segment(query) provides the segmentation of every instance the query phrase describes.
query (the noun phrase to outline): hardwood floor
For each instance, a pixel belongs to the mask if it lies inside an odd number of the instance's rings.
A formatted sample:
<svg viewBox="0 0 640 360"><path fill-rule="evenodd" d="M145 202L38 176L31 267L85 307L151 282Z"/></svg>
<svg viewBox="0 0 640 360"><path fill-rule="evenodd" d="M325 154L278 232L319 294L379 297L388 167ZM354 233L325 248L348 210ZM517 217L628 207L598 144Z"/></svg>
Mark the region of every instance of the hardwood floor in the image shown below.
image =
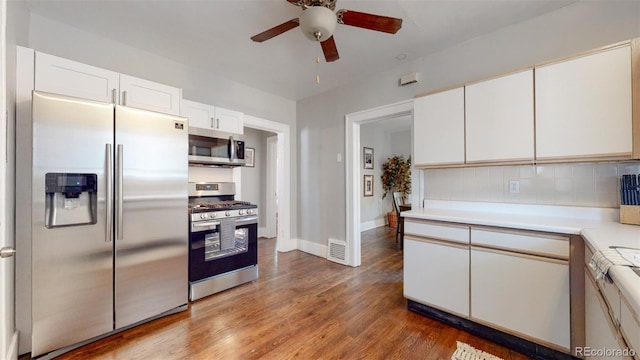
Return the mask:
<svg viewBox="0 0 640 360"><path fill-rule="evenodd" d="M330 262L325 259L297 251L275 254L275 240L259 239L259 257L260 275L258 280L192 303L186 311L163 318L111 336L62 355L59 359L294 359L450 359L458 340L508 360L528 359L523 355L407 310L402 287L402 250L395 249L395 229L379 228L362 233L362 266L354 268Z"/></svg>

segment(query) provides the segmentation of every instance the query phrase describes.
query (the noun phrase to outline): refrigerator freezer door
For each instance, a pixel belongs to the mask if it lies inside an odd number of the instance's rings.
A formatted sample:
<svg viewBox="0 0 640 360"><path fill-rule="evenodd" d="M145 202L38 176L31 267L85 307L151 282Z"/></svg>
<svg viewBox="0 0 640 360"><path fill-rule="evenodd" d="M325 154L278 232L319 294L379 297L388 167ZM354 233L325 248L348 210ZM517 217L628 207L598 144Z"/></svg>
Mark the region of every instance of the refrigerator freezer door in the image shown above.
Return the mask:
<svg viewBox="0 0 640 360"><path fill-rule="evenodd" d="M108 238L106 205L107 195L105 173L109 159L108 146L113 140L113 105L83 100L41 92L33 92L33 103L32 260L32 357L95 337L113 330L113 242ZM96 179L97 191L87 197L95 199L95 223L84 221L71 222L65 226L47 228L45 224L46 188L45 180L48 173L92 174L87 176ZM49 204L73 219L75 213L87 217L87 206L94 206L83 192L70 190L66 194L49 189L51 198L58 196L61 200ZM81 182L81 178L71 176L57 186L68 186L67 182Z"/></svg>
<svg viewBox="0 0 640 360"><path fill-rule="evenodd" d="M187 213L188 193L188 132L186 119L178 117L120 106L116 106L116 168L115 201L116 235L115 279L115 326L119 329L188 303L188 217Z"/></svg>

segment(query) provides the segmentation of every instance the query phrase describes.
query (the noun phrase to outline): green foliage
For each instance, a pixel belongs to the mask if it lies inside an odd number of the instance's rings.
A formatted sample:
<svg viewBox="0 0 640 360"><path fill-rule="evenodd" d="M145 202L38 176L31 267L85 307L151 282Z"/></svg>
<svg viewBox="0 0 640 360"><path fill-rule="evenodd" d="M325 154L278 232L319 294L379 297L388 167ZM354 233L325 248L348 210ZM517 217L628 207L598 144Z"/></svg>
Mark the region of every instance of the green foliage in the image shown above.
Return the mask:
<svg viewBox="0 0 640 360"><path fill-rule="evenodd" d="M382 173L381 177L383 192L382 198L384 199L388 192L400 191L406 193L411 193L411 157L405 159L403 155L395 155L388 158L382 165Z"/></svg>

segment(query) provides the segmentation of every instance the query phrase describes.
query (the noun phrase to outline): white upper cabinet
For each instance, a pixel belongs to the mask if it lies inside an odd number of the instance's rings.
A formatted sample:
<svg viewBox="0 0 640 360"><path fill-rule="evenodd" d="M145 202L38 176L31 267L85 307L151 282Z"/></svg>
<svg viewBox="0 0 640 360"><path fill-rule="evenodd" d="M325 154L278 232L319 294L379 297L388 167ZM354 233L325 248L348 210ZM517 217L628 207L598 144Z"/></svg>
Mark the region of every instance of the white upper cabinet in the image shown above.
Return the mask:
<svg viewBox="0 0 640 360"><path fill-rule="evenodd" d="M182 100L182 104L181 115L188 118L190 127L203 128L226 132L234 134L243 134L244 127L243 114L239 112L196 102L188 100Z"/></svg>
<svg viewBox="0 0 640 360"><path fill-rule="evenodd" d="M469 85L465 89L466 133L466 162L514 162L533 161L534 155L534 122L533 69Z"/></svg>
<svg viewBox="0 0 640 360"><path fill-rule="evenodd" d="M180 108L181 90L177 88L122 74L120 76L120 103L125 106L154 111L167 114L180 115Z"/></svg>
<svg viewBox="0 0 640 360"><path fill-rule="evenodd" d="M244 126L243 117L243 113L239 112L218 107L216 107L215 112L215 129L221 131L238 134L243 134Z"/></svg>
<svg viewBox="0 0 640 360"><path fill-rule="evenodd" d="M189 123L189 127L193 127L210 129L214 129L215 111L215 107L213 106L183 99L181 107L181 116L188 118Z"/></svg>
<svg viewBox="0 0 640 360"><path fill-rule="evenodd" d="M431 166L461 164L465 162L464 145L464 87L454 89L414 99L414 127L413 131L414 141L414 165L419 166Z"/></svg>
<svg viewBox="0 0 640 360"><path fill-rule="evenodd" d="M35 89L37 90L77 97L93 100L114 103L117 101L119 83L119 74L111 71L88 65L43 53L36 52L35 59Z"/></svg>
<svg viewBox="0 0 640 360"><path fill-rule="evenodd" d="M536 123L536 158L540 160L599 158L606 157L629 158L632 153L632 102L631 47L628 45L562 62L540 67L535 69Z"/></svg>
<svg viewBox="0 0 640 360"><path fill-rule="evenodd" d="M179 115L179 110L181 94L181 89L130 76L43 53L36 52L35 63L35 89L43 91L98 101L114 103L137 108L175 115Z"/></svg>

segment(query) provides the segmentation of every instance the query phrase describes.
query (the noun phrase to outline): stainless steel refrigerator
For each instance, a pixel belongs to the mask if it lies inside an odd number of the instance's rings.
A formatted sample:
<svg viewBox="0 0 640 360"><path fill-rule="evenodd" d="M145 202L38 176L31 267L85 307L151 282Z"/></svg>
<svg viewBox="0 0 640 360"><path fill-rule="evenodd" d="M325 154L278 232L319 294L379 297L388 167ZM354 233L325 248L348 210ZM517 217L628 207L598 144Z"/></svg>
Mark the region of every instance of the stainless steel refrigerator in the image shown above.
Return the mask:
<svg viewBox="0 0 640 360"><path fill-rule="evenodd" d="M33 127L32 200L32 356L35 357L121 329L182 307L188 303L188 211L188 136L187 121L183 118L105 103L34 91L32 105Z"/></svg>

